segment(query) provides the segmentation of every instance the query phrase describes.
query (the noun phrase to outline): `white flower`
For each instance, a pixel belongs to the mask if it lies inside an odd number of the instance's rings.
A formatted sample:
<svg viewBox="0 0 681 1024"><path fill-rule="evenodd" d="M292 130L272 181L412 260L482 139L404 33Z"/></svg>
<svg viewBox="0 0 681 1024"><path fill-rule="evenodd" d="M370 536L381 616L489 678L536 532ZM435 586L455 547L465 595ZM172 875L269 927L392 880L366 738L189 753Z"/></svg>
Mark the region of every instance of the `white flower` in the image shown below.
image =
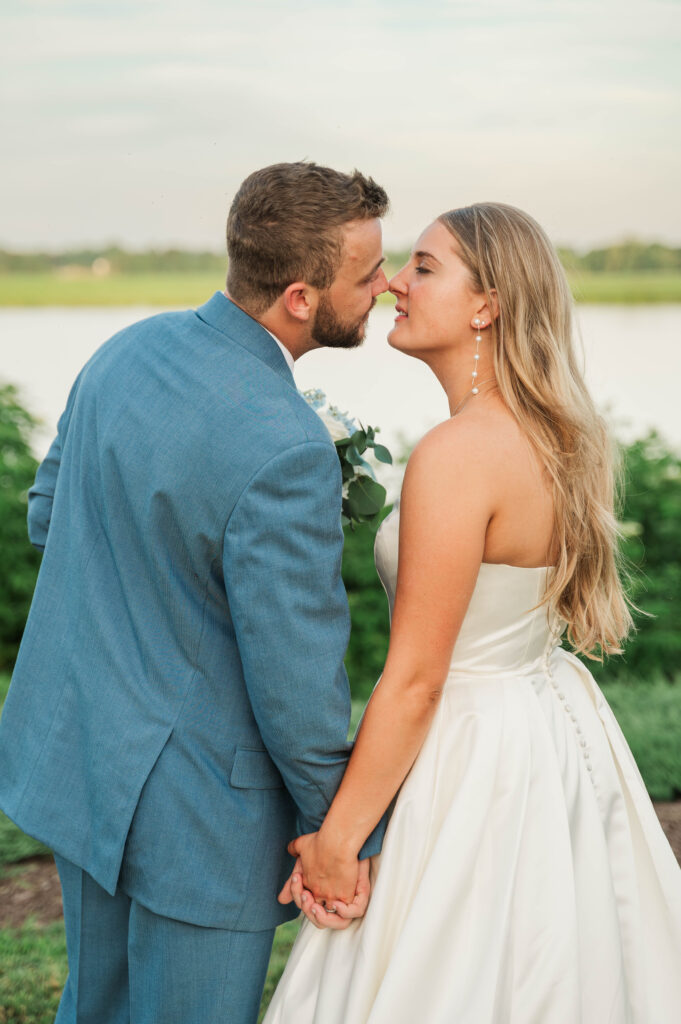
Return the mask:
<svg viewBox="0 0 681 1024"><path fill-rule="evenodd" d="M321 410L318 414L328 430L331 437L334 442L341 440L349 436L349 432L347 426L341 421L334 416L327 410Z"/></svg>

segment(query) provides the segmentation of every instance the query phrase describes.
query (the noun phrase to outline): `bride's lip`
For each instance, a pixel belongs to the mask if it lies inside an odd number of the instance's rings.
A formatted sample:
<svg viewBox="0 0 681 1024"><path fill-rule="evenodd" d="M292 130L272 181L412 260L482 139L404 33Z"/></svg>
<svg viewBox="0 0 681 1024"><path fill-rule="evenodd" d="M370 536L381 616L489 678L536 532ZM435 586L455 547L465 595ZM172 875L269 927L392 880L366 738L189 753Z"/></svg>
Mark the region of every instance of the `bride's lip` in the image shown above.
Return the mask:
<svg viewBox="0 0 681 1024"><path fill-rule="evenodd" d="M396 322L403 319L407 319L408 315L405 311L398 307L396 307L396 313L395 320Z"/></svg>

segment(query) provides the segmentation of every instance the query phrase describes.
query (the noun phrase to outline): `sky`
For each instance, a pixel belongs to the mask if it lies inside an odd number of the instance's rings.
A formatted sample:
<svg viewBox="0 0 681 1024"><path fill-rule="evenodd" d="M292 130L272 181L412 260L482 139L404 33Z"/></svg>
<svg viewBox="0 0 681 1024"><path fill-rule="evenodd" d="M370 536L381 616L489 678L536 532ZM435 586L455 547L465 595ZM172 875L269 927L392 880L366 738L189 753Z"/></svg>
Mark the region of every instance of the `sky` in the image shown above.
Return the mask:
<svg viewBox="0 0 681 1024"><path fill-rule="evenodd" d="M681 0L431 0L419 3L402 0L238 0L86 0L3 0L0 16L0 138L3 152L0 197L0 247L22 250L116 243L131 248L175 246L223 250L226 210L239 183L252 169L283 160L310 159L348 171L357 167L387 188L393 206L384 228L388 248L408 247L425 225L444 210L482 200L506 201L533 213L557 243L584 248L633 236L681 244L681 47Z"/></svg>

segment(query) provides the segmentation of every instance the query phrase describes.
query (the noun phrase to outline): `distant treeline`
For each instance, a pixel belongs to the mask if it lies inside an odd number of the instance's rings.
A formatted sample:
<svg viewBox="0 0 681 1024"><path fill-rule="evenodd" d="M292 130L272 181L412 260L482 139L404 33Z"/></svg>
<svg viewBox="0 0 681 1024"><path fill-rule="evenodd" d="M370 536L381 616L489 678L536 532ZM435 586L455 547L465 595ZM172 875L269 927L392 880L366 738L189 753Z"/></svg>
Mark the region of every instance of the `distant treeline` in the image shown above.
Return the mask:
<svg viewBox="0 0 681 1024"><path fill-rule="evenodd" d="M205 272L224 271L227 262L226 255L207 251L194 251L174 249L130 251L114 246L104 248L70 250L57 253L33 252L13 252L0 249L0 273L40 273L57 271L75 267L99 270L101 274L112 273L141 274L163 272Z"/></svg>
<svg viewBox="0 0 681 1024"><path fill-rule="evenodd" d="M660 243L643 243L633 240L602 248L594 249L582 254L570 248L559 247L558 251L561 261L567 270L581 270L595 272L653 271L681 271L681 248L667 246Z"/></svg>
<svg viewBox="0 0 681 1024"><path fill-rule="evenodd" d="M144 251L129 251L116 246L103 248L70 250L58 253L34 252L14 252L0 249L0 273L34 273L57 272L71 268L83 268L104 275L111 273L139 274L165 272L223 272L226 264L226 256L215 252L172 249L156 249ZM654 271L681 272L681 247L672 247L658 243L646 243L631 240L581 253L572 248L558 247L560 258L568 271L609 272ZM388 263L395 268L402 265L409 256L406 252L387 253Z"/></svg>

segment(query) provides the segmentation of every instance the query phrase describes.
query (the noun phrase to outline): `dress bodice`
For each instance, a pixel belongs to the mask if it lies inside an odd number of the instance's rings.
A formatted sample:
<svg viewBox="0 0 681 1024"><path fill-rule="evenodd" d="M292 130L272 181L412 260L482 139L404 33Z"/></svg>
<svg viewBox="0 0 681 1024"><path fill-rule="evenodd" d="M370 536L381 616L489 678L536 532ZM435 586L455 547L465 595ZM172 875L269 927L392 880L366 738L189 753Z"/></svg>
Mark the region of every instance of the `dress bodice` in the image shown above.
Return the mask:
<svg viewBox="0 0 681 1024"><path fill-rule="evenodd" d="M453 651L450 673L525 673L534 671L557 645L566 623L541 603L550 570L546 567L528 568L502 564L482 563L473 593ZM379 528L374 549L377 571L387 594L392 617L398 568L399 511L396 506Z"/></svg>

